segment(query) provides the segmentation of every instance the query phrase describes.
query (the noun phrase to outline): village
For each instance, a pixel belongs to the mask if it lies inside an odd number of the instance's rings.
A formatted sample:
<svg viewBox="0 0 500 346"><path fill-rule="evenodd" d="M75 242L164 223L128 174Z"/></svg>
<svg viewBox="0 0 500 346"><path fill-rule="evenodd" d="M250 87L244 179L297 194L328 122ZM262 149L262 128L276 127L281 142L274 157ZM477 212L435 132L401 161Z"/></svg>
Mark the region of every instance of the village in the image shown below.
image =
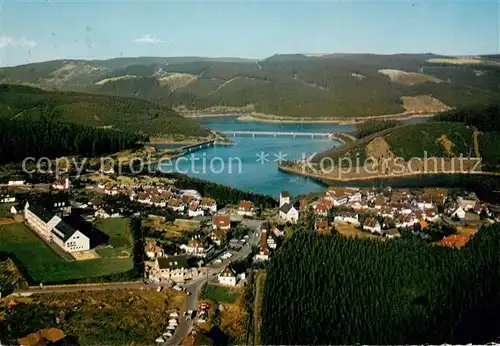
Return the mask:
<svg viewBox="0 0 500 346"><path fill-rule="evenodd" d="M172 313L168 330L156 342L170 344L191 331L194 324L202 327L210 318L209 301L198 302L200 292L212 292L215 296L244 289L248 275L265 265L293 233L305 230L322 234L337 234L348 237L386 241L411 238L420 240L427 244L460 247L466 244L482 225L500 221L500 207L481 202L474 193L442 188L402 189L378 188L328 187L324 192L294 198L286 191L281 192L275 208L263 208L249 200L240 200L235 204L220 205L216 198L205 196L193 189L179 189L173 179L142 176L119 176L111 172L101 173L83 178L55 178L40 190L40 186L21 180L8 181L0 190L0 227L15 228L14 232L27 232L35 235L39 245L44 243L69 263L116 259L122 263L139 261L144 268L142 280L147 287L156 287L158 291L168 289L186 294L185 319L179 319L180 310ZM0 237L8 237L9 233L2 232ZM44 281L40 279L40 288Z"/></svg>

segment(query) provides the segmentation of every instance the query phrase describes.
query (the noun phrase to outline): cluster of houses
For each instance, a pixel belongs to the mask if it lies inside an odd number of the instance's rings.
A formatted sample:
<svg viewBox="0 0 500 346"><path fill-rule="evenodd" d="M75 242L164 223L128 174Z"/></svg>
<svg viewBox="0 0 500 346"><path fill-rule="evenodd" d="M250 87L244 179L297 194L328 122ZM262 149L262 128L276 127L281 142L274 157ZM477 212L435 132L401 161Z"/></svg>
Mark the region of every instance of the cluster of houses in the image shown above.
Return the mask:
<svg viewBox="0 0 500 346"><path fill-rule="evenodd" d="M217 203L215 199L203 197L195 190L181 190L172 185L164 184L157 184L153 186L138 184L118 183L110 182L100 183L93 187L94 192L112 196L121 195L127 196L131 201L135 201L142 204L152 206L163 208L168 207L177 212L192 217L210 215L217 212Z"/></svg>
<svg viewBox="0 0 500 346"><path fill-rule="evenodd" d="M315 229L320 232L331 229L327 217L332 209L336 208L333 217L333 223L348 223L361 226L363 230L373 233L383 234L389 237L396 237L400 235L394 229L412 227L420 223L421 225L425 222L434 222L440 219L442 215L464 219L467 212L479 213L485 213L492 216L485 203L481 203L474 194L464 197L459 197L454 201L449 202L446 188L426 188L418 193L412 192L408 189L389 190L389 194L377 193L372 189L363 189L347 187L330 187L319 201L313 205L310 211L317 216ZM360 214L368 214L373 216L364 218L361 225ZM444 208L444 213L440 214L437 207Z"/></svg>

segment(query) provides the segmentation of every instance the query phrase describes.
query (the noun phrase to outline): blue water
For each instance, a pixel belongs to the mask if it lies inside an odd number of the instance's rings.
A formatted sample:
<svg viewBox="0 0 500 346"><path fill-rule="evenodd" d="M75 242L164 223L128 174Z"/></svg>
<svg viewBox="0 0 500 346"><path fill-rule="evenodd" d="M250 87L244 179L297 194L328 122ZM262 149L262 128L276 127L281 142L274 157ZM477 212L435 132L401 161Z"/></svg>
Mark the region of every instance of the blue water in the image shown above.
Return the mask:
<svg viewBox="0 0 500 346"><path fill-rule="evenodd" d="M179 159L170 166L162 166L163 170L174 171L252 192L271 195L278 198L280 190L287 190L294 196L319 190L325 187L309 179L281 172L277 168L277 161L281 151L281 158L287 160L295 160L330 148L340 143L324 138L319 138L279 136L275 137L267 136L240 136L230 137L233 142L233 146L217 146L200 150ZM345 132L354 130L354 126L348 126L329 124L272 124L253 122L242 122L230 117L220 117L215 118L204 118L200 122L213 129L221 131L271 131L294 132ZM263 159L259 161L259 154Z"/></svg>
<svg viewBox="0 0 500 346"><path fill-rule="evenodd" d="M218 146L200 150L179 159L170 166L161 166L164 171L174 171L252 192L270 195L277 198L281 190L288 190L292 196L309 193L323 189L323 186L307 178L281 172L277 168L277 160L281 151L281 158L287 160L296 160L341 144L325 138L320 138L281 136L274 137L268 136L253 136L240 135L235 137L229 136L233 142L233 146ZM350 132L355 130L355 125L319 124L276 124L253 122L241 122L232 117L201 118L200 122L208 127L220 131L270 131L293 132ZM259 162L259 155L263 158Z"/></svg>

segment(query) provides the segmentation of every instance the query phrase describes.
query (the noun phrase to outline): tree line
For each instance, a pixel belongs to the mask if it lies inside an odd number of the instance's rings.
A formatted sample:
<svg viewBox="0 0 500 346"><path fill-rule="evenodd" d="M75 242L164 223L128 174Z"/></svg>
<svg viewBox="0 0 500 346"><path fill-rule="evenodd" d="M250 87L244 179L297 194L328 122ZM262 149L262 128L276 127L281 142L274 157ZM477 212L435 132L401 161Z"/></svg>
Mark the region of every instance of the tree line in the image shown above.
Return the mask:
<svg viewBox="0 0 500 346"><path fill-rule="evenodd" d="M371 120L356 125L356 134L355 134L357 138L362 138L375 133L391 128L398 126L400 123L396 120Z"/></svg>
<svg viewBox="0 0 500 346"><path fill-rule="evenodd" d="M253 202L255 206L262 208L272 208L277 205L277 201L270 196L253 193L237 189L227 186L199 179L176 173L169 174L163 174L163 175L176 180L175 186L181 189L193 189L198 191L203 197L210 197L216 200L219 209L229 204L237 204L242 200L247 200Z"/></svg>
<svg viewBox="0 0 500 346"><path fill-rule="evenodd" d="M441 121L461 122L468 126L475 126L478 130L486 132L496 131L500 131L500 103L483 105L484 104L467 107L463 107L444 112L438 113L434 118L434 120Z"/></svg>
<svg viewBox="0 0 500 346"><path fill-rule="evenodd" d="M462 250L426 245L411 239L386 241L360 240L345 238L339 235L320 235L304 229L299 230L283 246L268 266L268 273L264 291L262 318L262 344L443 344L485 343L497 340L499 336L498 325L500 321L500 298L497 293L500 286L500 224L483 228Z"/></svg>

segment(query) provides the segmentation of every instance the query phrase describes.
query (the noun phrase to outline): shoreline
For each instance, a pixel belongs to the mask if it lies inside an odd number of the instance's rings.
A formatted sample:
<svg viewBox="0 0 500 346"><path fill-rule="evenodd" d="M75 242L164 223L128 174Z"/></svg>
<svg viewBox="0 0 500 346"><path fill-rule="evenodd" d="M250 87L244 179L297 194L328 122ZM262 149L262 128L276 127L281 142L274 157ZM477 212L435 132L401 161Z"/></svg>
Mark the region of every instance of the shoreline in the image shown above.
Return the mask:
<svg viewBox="0 0 500 346"><path fill-rule="evenodd" d="M379 115L375 116L344 118L300 118L279 116L270 114L260 113L226 113L210 114L188 115L182 115L187 118L194 119L225 117L229 118L234 117L241 122L279 123L294 124L326 124L353 125L363 123L372 120L396 120L401 121L419 118L432 118L437 113L409 113L403 112L403 113Z"/></svg>
<svg viewBox="0 0 500 346"><path fill-rule="evenodd" d="M500 173L494 172L464 172L460 171L444 172L429 172L407 173L392 175L384 174L365 177L344 178L338 177L334 177L313 173L302 172L302 171L294 168L278 165L278 169L283 172L296 175L305 177L322 182L327 183L333 183L337 182L346 183L361 181L367 181L379 179L394 179L424 176L429 175L478 175L493 176L500 177Z"/></svg>
<svg viewBox="0 0 500 346"><path fill-rule="evenodd" d="M182 115L186 118L196 119L197 118L205 118L224 117L235 117L240 116L245 114L247 113L217 113L215 114L207 114L187 115Z"/></svg>
<svg viewBox="0 0 500 346"><path fill-rule="evenodd" d="M237 120L243 122L281 123L296 124L327 124L350 125L360 124L372 120L396 120L400 121L418 118L432 118L436 113L421 114L417 113L407 113L393 114L374 116L347 118L299 118L283 117L258 113L248 114L239 116Z"/></svg>

